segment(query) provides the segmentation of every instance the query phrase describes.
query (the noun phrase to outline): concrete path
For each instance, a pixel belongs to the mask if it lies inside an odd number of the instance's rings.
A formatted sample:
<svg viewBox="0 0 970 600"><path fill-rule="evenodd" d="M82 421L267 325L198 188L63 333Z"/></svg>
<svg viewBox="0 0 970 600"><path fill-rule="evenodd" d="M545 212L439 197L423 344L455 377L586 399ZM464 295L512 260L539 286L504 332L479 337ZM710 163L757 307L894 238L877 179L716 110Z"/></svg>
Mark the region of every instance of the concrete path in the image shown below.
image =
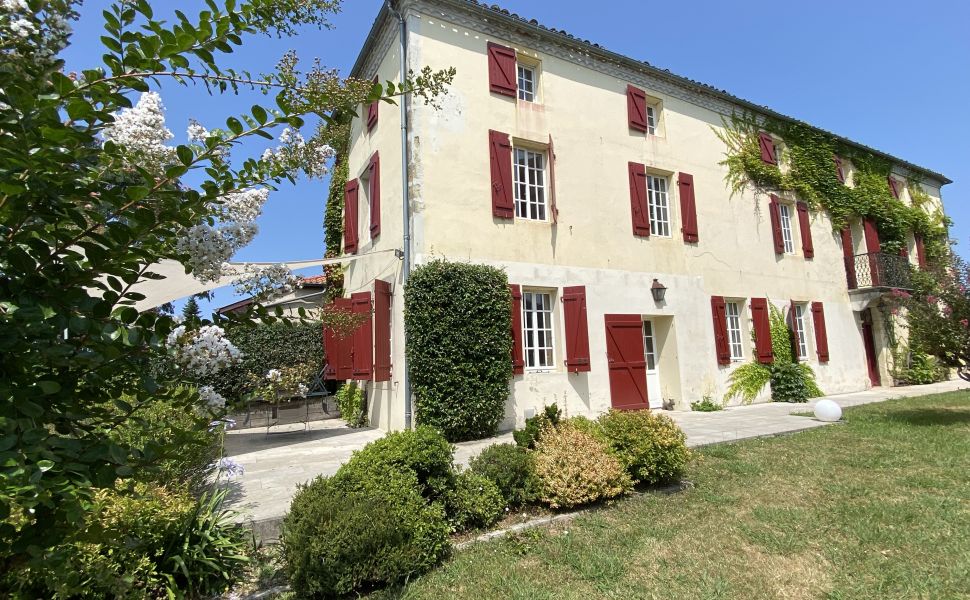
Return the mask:
<svg viewBox="0 0 970 600"><path fill-rule="evenodd" d="M376 429L348 429L338 420L312 422L310 430L266 435L264 428L228 432L225 452L245 468L245 473L231 482L231 507L240 512L240 520L270 523L285 515L297 485L320 475L331 475L348 459L353 451L383 436L383 431ZM712 413L670 411L665 413L673 418L687 435L688 445L693 447L716 443L792 432L827 425L812 418L794 416L790 413L812 412L814 401L807 404L790 404L772 403L735 407ZM970 384L959 380L928 385L897 388L877 388L866 391L826 397L845 407L910 396L916 396L970 388ZM510 432L490 439L456 444L455 462L464 465L485 447L498 443L514 443Z"/></svg>

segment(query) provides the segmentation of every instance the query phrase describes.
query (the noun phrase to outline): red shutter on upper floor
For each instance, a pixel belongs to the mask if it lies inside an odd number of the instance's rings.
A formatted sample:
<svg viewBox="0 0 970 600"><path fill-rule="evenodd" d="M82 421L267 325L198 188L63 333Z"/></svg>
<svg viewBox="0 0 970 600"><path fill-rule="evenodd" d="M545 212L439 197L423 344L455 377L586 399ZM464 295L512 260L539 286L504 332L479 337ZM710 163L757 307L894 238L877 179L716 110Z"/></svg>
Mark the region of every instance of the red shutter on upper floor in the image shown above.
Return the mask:
<svg viewBox="0 0 970 600"><path fill-rule="evenodd" d="M357 178L347 182L345 187L344 210L344 252L348 254L356 254L358 247L358 213L359 183Z"/></svg>
<svg viewBox="0 0 970 600"><path fill-rule="evenodd" d="M848 289L852 290L857 288L857 284L855 264L854 247L850 226L845 226L840 233L847 278Z"/></svg>
<svg viewBox="0 0 970 600"><path fill-rule="evenodd" d="M887 176L887 182L891 192L894 198L899 198L899 190L898 183L895 178L891 176Z"/></svg>
<svg viewBox="0 0 970 600"><path fill-rule="evenodd" d="M325 379L332 380L347 380L351 378L353 373L352 360L353 337L349 334L342 337L336 334L333 329L324 328L324 347L327 364L325 371ZM350 312L352 309L351 300L347 298L339 298L329 305L329 310Z"/></svg>
<svg viewBox="0 0 970 600"><path fill-rule="evenodd" d="M380 235L381 229L381 201L380 196L381 192L380 179L380 161L379 152L375 151L370 161L369 170L369 192L368 192L370 207L370 235L371 239L375 239Z"/></svg>
<svg viewBox="0 0 970 600"><path fill-rule="evenodd" d="M829 362L829 352L823 305L821 302L813 302L811 306L815 334L816 348L819 362Z"/></svg>
<svg viewBox="0 0 970 600"><path fill-rule="evenodd" d="M774 248L777 254L785 254L785 249L784 240L782 231L778 198L775 194L771 194L769 204L769 214L772 231Z"/></svg>
<svg viewBox="0 0 970 600"><path fill-rule="evenodd" d="M693 179L692 175L681 172L678 177L682 227L682 232L684 241L690 243L697 243L699 239L695 196Z"/></svg>
<svg viewBox="0 0 970 600"><path fill-rule="evenodd" d="M803 252L805 258L814 258L814 248L810 224L810 218L808 206L805 202L797 202L796 207L798 215Z"/></svg>
<svg viewBox="0 0 970 600"><path fill-rule="evenodd" d="M648 132L648 127L646 97L645 92L629 84L627 90L628 124L630 128L643 132Z"/></svg>
<svg viewBox="0 0 970 600"><path fill-rule="evenodd" d="M728 335L726 317L726 304L724 298L720 296L712 296L711 303L715 341L715 347L718 365L727 365L731 363L731 356Z"/></svg>
<svg viewBox="0 0 970 600"><path fill-rule="evenodd" d="M842 158L838 156L834 156L833 159L835 164L837 180L841 183L845 183L845 173Z"/></svg>
<svg viewBox="0 0 970 600"><path fill-rule="evenodd" d="M562 300L563 304L564 322L566 333L566 359L565 363L568 371L575 372L590 372L590 357L586 299L586 292L584 286L563 287Z"/></svg>
<svg viewBox="0 0 970 600"><path fill-rule="evenodd" d="M489 130L489 147L490 159L492 208L493 216L500 218L514 219L514 207L512 182L511 145L508 134Z"/></svg>
<svg viewBox="0 0 970 600"><path fill-rule="evenodd" d="M628 172L633 232L635 236L650 237L650 224L647 200L647 177L644 165L638 163L628 162Z"/></svg>
<svg viewBox="0 0 970 600"><path fill-rule="evenodd" d="M392 315L391 310L392 292L390 282L378 279L374 283L374 381L389 381L391 377L391 321Z"/></svg>
<svg viewBox="0 0 970 600"><path fill-rule="evenodd" d="M366 125L368 133L375 127L378 121L379 109L379 100L376 100L367 105L367 120ZM380 81L376 76L373 81L376 84Z"/></svg>
<svg viewBox="0 0 970 600"><path fill-rule="evenodd" d="M926 268L925 247L923 236L916 233L915 238L915 247L916 251L917 261L919 268Z"/></svg>
<svg viewBox="0 0 970 600"><path fill-rule="evenodd" d="M351 295L352 312L356 315L363 315L364 319L354 332L352 337L353 345L353 370L352 379L361 381L372 379L373 365L373 318L370 292L359 292Z"/></svg>
<svg viewBox="0 0 970 600"><path fill-rule="evenodd" d="M513 370L513 374L524 374L524 364L522 330L522 298L521 287L516 284L509 284L509 289L512 295L511 312L511 324L512 344L511 355Z"/></svg>
<svg viewBox="0 0 970 600"><path fill-rule="evenodd" d="M774 140L771 135L765 132L759 132L759 144L762 161L768 164L776 165L777 161L775 155L775 147Z"/></svg>
<svg viewBox="0 0 970 600"><path fill-rule="evenodd" d="M490 42L487 45L490 92L512 97L516 97L517 93L516 52L511 48Z"/></svg>
<svg viewBox="0 0 970 600"><path fill-rule="evenodd" d="M879 238L878 230L875 223L872 219L866 219L863 221L864 233L864 237L866 244L866 249L868 253L877 253L881 251L881 244Z"/></svg>
<svg viewBox="0 0 970 600"><path fill-rule="evenodd" d="M767 299L763 298L752 298L750 302L757 357L758 361L764 364L770 364L774 360L771 337L769 311Z"/></svg>

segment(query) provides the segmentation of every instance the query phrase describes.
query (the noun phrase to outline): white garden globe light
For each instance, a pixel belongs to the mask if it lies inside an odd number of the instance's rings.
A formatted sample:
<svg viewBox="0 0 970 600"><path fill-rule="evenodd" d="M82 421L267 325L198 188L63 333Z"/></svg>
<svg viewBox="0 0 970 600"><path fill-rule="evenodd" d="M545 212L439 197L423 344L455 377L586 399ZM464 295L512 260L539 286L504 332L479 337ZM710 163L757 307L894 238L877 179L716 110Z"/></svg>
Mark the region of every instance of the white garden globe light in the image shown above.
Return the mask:
<svg viewBox="0 0 970 600"><path fill-rule="evenodd" d="M834 422L839 421L842 415L842 410L840 406L832 400L825 399L817 402L814 409L814 414L817 419L824 422Z"/></svg>

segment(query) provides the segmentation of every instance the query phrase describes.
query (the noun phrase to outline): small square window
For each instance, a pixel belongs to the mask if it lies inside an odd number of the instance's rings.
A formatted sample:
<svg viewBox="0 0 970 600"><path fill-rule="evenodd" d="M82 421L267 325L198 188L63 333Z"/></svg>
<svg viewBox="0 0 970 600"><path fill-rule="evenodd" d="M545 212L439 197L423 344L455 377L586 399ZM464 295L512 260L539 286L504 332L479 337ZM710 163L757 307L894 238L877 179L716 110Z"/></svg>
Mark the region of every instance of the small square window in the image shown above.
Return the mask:
<svg viewBox="0 0 970 600"><path fill-rule="evenodd" d="M649 211L651 235L666 237L670 237L670 226L669 203L667 188L667 178L659 176L648 175L647 179L648 197L648 207Z"/></svg>
<svg viewBox="0 0 970 600"><path fill-rule="evenodd" d="M535 68L519 63L517 66L518 99L529 102L535 102L536 92L536 72Z"/></svg>
<svg viewBox="0 0 970 600"><path fill-rule="evenodd" d="M545 221L547 212L546 203L545 153L522 148L513 148L513 186L516 217L531 220Z"/></svg>
<svg viewBox="0 0 970 600"><path fill-rule="evenodd" d="M780 223L784 245L784 250L786 254L794 254L794 246L791 221L791 207L786 204L779 204L778 207L779 211Z"/></svg>
<svg viewBox="0 0 970 600"><path fill-rule="evenodd" d="M656 135L657 119L659 112L659 106L655 105L647 105L646 112L647 110L647 133L650 135Z"/></svg>

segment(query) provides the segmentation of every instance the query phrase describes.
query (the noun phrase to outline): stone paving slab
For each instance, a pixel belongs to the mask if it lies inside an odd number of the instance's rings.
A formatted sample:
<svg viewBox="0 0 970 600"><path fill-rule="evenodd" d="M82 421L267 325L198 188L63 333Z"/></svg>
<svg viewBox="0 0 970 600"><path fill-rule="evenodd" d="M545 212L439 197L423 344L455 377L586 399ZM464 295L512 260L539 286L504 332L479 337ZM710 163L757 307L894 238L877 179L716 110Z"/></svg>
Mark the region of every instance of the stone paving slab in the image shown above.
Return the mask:
<svg viewBox="0 0 970 600"><path fill-rule="evenodd" d="M306 432L301 426L292 432L266 435L264 428L228 432L225 452L245 468L245 472L230 483L230 502L233 509L239 511L241 520L259 522L276 521L286 513L297 486L319 475L332 475L350 456L353 451L380 437L385 433L376 428L349 429L339 420L312 422ZM793 416L792 413L812 413L815 401L805 404L768 403L734 407L711 413L680 411L665 411L686 432L688 445L692 447L788 433L828 425L809 417ZM875 389L826 397L845 407L910 396L917 396L970 388L970 384L959 380L921 386ZM488 439L456 444L455 455L456 463L464 465L486 447L500 443L514 443L510 432Z"/></svg>

